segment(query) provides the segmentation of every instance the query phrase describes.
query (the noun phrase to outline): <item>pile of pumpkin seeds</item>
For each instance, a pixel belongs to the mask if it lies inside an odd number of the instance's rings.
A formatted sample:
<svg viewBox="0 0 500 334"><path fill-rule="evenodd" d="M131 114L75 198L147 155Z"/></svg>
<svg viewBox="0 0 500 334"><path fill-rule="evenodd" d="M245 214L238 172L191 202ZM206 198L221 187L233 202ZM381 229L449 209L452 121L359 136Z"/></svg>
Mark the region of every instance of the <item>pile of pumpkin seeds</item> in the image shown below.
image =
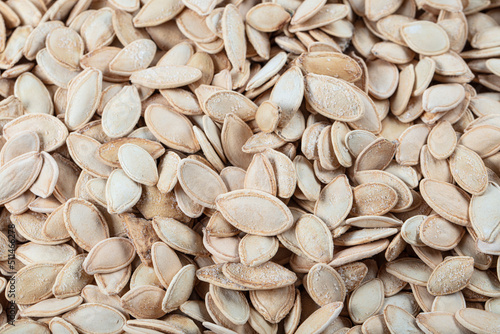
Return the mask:
<svg viewBox="0 0 500 334"><path fill-rule="evenodd" d="M0 2L0 293L0 333L74 334L319 333L353 334L404 333L500 333L500 0L115 0L8 0Z"/></svg>

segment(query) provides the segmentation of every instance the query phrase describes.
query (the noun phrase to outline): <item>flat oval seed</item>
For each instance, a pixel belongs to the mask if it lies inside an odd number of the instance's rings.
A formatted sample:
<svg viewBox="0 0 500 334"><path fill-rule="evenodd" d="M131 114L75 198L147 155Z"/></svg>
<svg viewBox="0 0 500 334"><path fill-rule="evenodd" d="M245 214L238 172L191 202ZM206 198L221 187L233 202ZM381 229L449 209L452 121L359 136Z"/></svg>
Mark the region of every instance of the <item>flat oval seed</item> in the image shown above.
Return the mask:
<svg viewBox="0 0 500 334"><path fill-rule="evenodd" d="M175 252L169 246L162 242L156 242L152 245L151 252L151 256L153 264L154 270L158 279L164 287L168 287L176 273L182 268L182 264L179 258Z"/></svg>
<svg viewBox="0 0 500 334"><path fill-rule="evenodd" d="M0 204L4 204L16 198L27 190L35 181L42 167L43 160L41 154L36 152L32 152L30 153L26 153L11 160L0 168Z"/></svg>
<svg viewBox="0 0 500 334"><path fill-rule="evenodd" d="M10 221L14 224L16 229L23 238L37 243L47 245L51 245L60 244L62 240L52 240L46 237L42 232L42 228L44 224L46 216L41 213L37 213L30 211L28 211L21 214L14 214L10 215ZM65 237L60 239L66 239Z"/></svg>
<svg viewBox="0 0 500 334"><path fill-rule="evenodd" d="M455 224L451 223L437 215L433 215L426 218L419 227L420 233L419 231L420 240L428 246L435 249L444 251L454 249L460 241L465 232L463 228Z"/></svg>
<svg viewBox="0 0 500 334"><path fill-rule="evenodd" d="M455 149L457 142L457 138L454 130L451 124L447 121L440 121L437 125L433 127L427 139L428 144L428 148L431 154L437 159L446 159L452 154Z"/></svg>
<svg viewBox="0 0 500 334"><path fill-rule="evenodd" d="M356 216L375 215L383 215L391 210L396 205L398 198L396 191L387 185L379 183L366 183L353 188L353 206L350 213Z"/></svg>
<svg viewBox="0 0 500 334"><path fill-rule="evenodd" d="M249 289L245 287L234 282L225 276L222 271L223 263L204 267L198 270L196 274L199 280L205 282L229 289L241 291L245 291Z"/></svg>
<svg viewBox="0 0 500 334"><path fill-rule="evenodd" d="M455 319L454 314L446 312L431 312L427 313L420 313L416 318L417 323L419 327L423 330L427 330L431 333L440 333L452 330L457 333L466 333L467 329L461 326L459 322Z"/></svg>
<svg viewBox="0 0 500 334"><path fill-rule="evenodd" d="M7 300L15 302L21 305L34 304L50 297L52 290L51 290L57 275L61 270L63 266L62 264L47 263L40 263L27 266L19 270L14 277L16 281L16 284L14 288L14 293L6 294Z"/></svg>
<svg viewBox="0 0 500 334"><path fill-rule="evenodd" d="M71 311L63 315L63 319L69 322L78 330L84 333L99 333L116 334L121 332L126 322L125 316L119 311L112 307L103 304L93 303L86 303Z"/></svg>
<svg viewBox="0 0 500 334"><path fill-rule="evenodd" d="M403 223L397 219L384 216L362 216L360 217L350 218L345 221L346 225L356 226L362 228L374 228L395 227L400 227Z"/></svg>
<svg viewBox="0 0 500 334"><path fill-rule="evenodd" d="M397 194L398 201L392 210L393 212L397 212L404 211L411 206L413 201L413 197L409 188L402 180L395 176L387 172L383 171L373 170L368 171L363 171L357 172L355 176L357 181L361 184L368 183L381 183L389 186L395 190Z"/></svg>
<svg viewBox="0 0 500 334"><path fill-rule="evenodd" d="M147 139L139 138L128 137L124 138L120 138L106 142L101 145L98 150L98 157L102 160L107 164L112 167L120 167L119 159L118 155L119 149L122 145L127 144L131 144L136 145L142 148L148 152L153 158L153 159L157 159L161 157L165 151L164 147L158 142Z"/></svg>
<svg viewBox="0 0 500 334"><path fill-rule="evenodd" d="M404 331L412 332L417 333L421 333L419 328L414 317L410 313L403 309L399 307L393 305L389 305L385 307L383 312L385 321L391 333L398 333Z"/></svg>
<svg viewBox="0 0 500 334"><path fill-rule="evenodd" d="M187 216L191 218L197 218L201 216L203 212L204 208L203 206L195 202L188 196L178 182L174 188L174 195L180 210Z"/></svg>
<svg viewBox="0 0 500 334"><path fill-rule="evenodd" d="M54 106L49 92L40 79L28 72L20 75L17 79L14 86L14 94L21 102L25 110L25 113L34 114L40 113L53 115L54 111Z"/></svg>
<svg viewBox="0 0 500 334"><path fill-rule="evenodd" d="M426 286L430 276L432 273L432 269L423 263L421 260L413 258L402 258L388 263L386 268L387 272L391 274L404 281L420 286Z"/></svg>
<svg viewBox="0 0 500 334"><path fill-rule="evenodd" d="M439 181L448 182L452 182L452 177L451 173L449 169L449 165L447 160L441 160L435 159L433 155L428 151L428 145L424 145L421 149L420 160L420 168L422 173L425 178L434 179Z"/></svg>
<svg viewBox="0 0 500 334"><path fill-rule="evenodd" d="M472 196L469 208L470 220L475 233L480 240L492 243L500 233L499 219L500 215L498 203L500 199L500 187L494 183L489 183L484 194Z"/></svg>
<svg viewBox="0 0 500 334"><path fill-rule="evenodd" d="M272 237L251 235L249 234L243 237L240 242L238 246L239 255L241 263L250 266L257 266L266 262L270 260L277 252L279 247L279 243L277 238Z"/></svg>
<svg viewBox="0 0 500 334"><path fill-rule="evenodd" d="M359 153L354 165L355 171L370 170L378 169L382 170L386 168L390 163L393 158L396 151L397 145L395 143L383 138L379 138L366 145L366 147Z"/></svg>
<svg viewBox="0 0 500 334"><path fill-rule="evenodd" d="M153 319L161 317L165 315L165 313L161 308L161 304L165 294L164 290L155 286L143 285L130 290L121 297L121 304L124 310L136 318Z"/></svg>
<svg viewBox="0 0 500 334"><path fill-rule="evenodd" d="M46 44L47 50L54 59L62 65L67 67L70 69L78 69L81 56L83 56L85 46L83 40L77 32L71 28L61 27L53 30L47 35Z"/></svg>
<svg viewBox="0 0 500 334"><path fill-rule="evenodd" d="M278 126L283 127L289 123L299 108L302 102L304 94L304 80L302 72L299 67L293 66L282 74L272 90L270 100L275 103L282 109L282 114Z"/></svg>
<svg viewBox="0 0 500 334"><path fill-rule="evenodd" d="M74 198L66 202L63 213L64 223L68 232L75 242L86 251L90 251L96 244L105 239L109 238L109 230L104 217L94 205L82 199Z"/></svg>
<svg viewBox="0 0 500 334"><path fill-rule="evenodd" d="M286 64L287 56L286 52L280 52L266 63L248 82L246 89L247 91L253 89L259 88L267 82L277 74L281 69Z"/></svg>
<svg viewBox="0 0 500 334"><path fill-rule="evenodd" d="M86 69L73 79L70 84L67 95L67 100L65 112L65 122L70 130L74 130L86 124L93 116L98 106L101 97L102 81L103 80L101 71L91 68Z"/></svg>
<svg viewBox="0 0 500 334"><path fill-rule="evenodd" d="M365 147L367 147L369 144L377 139L375 135L367 131L363 130L353 130L346 134L345 140L346 146L353 157L358 157Z"/></svg>
<svg viewBox="0 0 500 334"><path fill-rule="evenodd" d="M319 182L316 178L314 172L312 164L304 157L298 154L293 161L297 177L297 185L307 199L311 201L317 201L320 195L321 187Z"/></svg>
<svg viewBox="0 0 500 334"><path fill-rule="evenodd" d="M346 136L350 129L343 122L335 121L332 125L330 134L333 150L338 161L341 166L348 168L352 166L352 158L349 153L346 146L345 140Z"/></svg>
<svg viewBox="0 0 500 334"><path fill-rule="evenodd" d="M287 287L269 290L253 290L249 293L251 302L260 315L266 320L272 324L276 324L286 317L294 305L295 295L296 295L294 286L285 286ZM250 314L250 320L252 317L252 308Z"/></svg>
<svg viewBox="0 0 500 334"><path fill-rule="evenodd" d="M459 143L471 149L477 153L482 157L490 156L498 151L498 140L494 139L500 134L499 131L500 129L496 126L488 125L479 125L467 130L460 138Z"/></svg>
<svg viewBox="0 0 500 334"><path fill-rule="evenodd" d="M246 22L251 26L257 30L264 32L271 32L279 30L285 24L290 20L290 15L281 5L272 3L263 3L253 7L247 12L246 17Z"/></svg>
<svg viewBox="0 0 500 334"><path fill-rule="evenodd" d="M357 80L361 77L361 69L357 63L350 57L334 52L312 52L302 54L297 61L297 64L307 72L322 75L327 75L342 79L349 82L353 82Z"/></svg>
<svg viewBox="0 0 500 334"><path fill-rule="evenodd" d="M316 333L320 333L324 330L336 320L340 313L344 305L344 304L340 302L336 302L325 305L310 315L300 326L295 333L297 334Z"/></svg>
<svg viewBox="0 0 500 334"><path fill-rule="evenodd" d="M235 69L242 71L244 66L246 55L246 48L245 27L241 16L236 6L230 4L224 8L224 11L221 20L221 27L224 44L225 49L229 60Z"/></svg>
<svg viewBox="0 0 500 334"><path fill-rule="evenodd" d="M68 136L66 141L69 153L77 165L87 172L96 177L108 177L112 171L112 168L98 159L97 151L100 145L98 141L90 137L74 132Z"/></svg>
<svg viewBox="0 0 500 334"><path fill-rule="evenodd" d="M88 274L111 273L126 267L131 263L135 255L135 250L133 244L129 239L123 238L109 238L104 240L103 240L92 247L82 266Z"/></svg>
<svg viewBox="0 0 500 334"><path fill-rule="evenodd" d="M291 285L297 280L296 274L281 266L272 262L268 262L256 267L248 267L239 263L225 263L222 267L222 271L226 277L236 283L251 289L256 289L263 290L274 289L286 286Z"/></svg>
<svg viewBox="0 0 500 334"><path fill-rule="evenodd" d="M141 70L147 68L152 62L156 52L156 44L152 41L148 39L138 39L125 46L115 57L109 64L109 68L112 73L125 76L133 74L134 71Z"/></svg>
<svg viewBox="0 0 500 334"><path fill-rule="evenodd" d="M112 273L101 273L95 274L96 284L101 288L103 292L112 295L114 295L121 292L127 284L130 278L131 274L131 267L130 265Z"/></svg>
<svg viewBox="0 0 500 334"><path fill-rule="evenodd" d="M33 242L29 242L18 247L16 250L15 254L18 259L26 265L37 263L49 262L56 263L60 263L64 264L71 258L76 255L76 250L72 247L66 244L58 245L47 245L37 244Z"/></svg>
<svg viewBox="0 0 500 334"><path fill-rule="evenodd" d="M43 225L42 234L51 239L52 240L60 240L69 239L70 236L65 226L63 216L64 205L62 205L56 209L48 216Z"/></svg>
<svg viewBox="0 0 500 334"><path fill-rule="evenodd" d="M401 235L404 240L408 243L415 246L421 247L426 245L420 240L419 233L420 227L423 222L427 217L423 215L416 215L407 219L404 223L401 229Z"/></svg>
<svg viewBox="0 0 500 334"><path fill-rule="evenodd" d="M469 217L467 208L468 208L470 199L469 196L458 188L448 183L427 179L423 179L420 184L421 194L429 206L430 206L439 214L446 219L454 223L464 226L468 224Z"/></svg>
<svg viewBox="0 0 500 334"><path fill-rule="evenodd" d="M490 271L486 271L474 269L468 288L475 293L490 297L500 297L500 285L498 280L497 275Z"/></svg>
<svg viewBox="0 0 500 334"><path fill-rule="evenodd" d="M28 37L25 44L24 49L24 54L25 58L31 61L35 59L37 54L41 49L45 47L45 43L47 35L53 30L60 27L64 26L63 22L57 21L50 21L48 22L40 23L32 32Z"/></svg>
<svg viewBox="0 0 500 334"><path fill-rule="evenodd" d="M343 81L332 77L313 74L311 73L306 75L305 95L311 106L319 113L331 119L342 121L355 121L361 118L364 113L364 107L359 97L350 86Z"/></svg>
<svg viewBox="0 0 500 334"><path fill-rule="evenodd" d="M307 276L307 290L313 300L321 306L323 306L333 302L344 302L346 295L346 287L343 279L337 271L329 266L324 264L318 263L311 268Z"/></svg>
<svg viewBox="0 0 500 334"><path fill-rule="evenodd" d="M314 214L325 222L330 230L332 230L341 224L341 223L347 216L351 210L353 203L353 194L347 178L345 175L339 175L326 186L322 190L319 198L314 207Z"/></svg>
<svg viewBox="0 0 500 334"><path fill-rule="evenodd" d="M385 42L379 42L374 45L373 46L371 51L373 55L386 61L390 62L394 64L402 65L407 63L414 58L414 52L410 49L404 46L395 43L389 42L383 41Z"/></svg>
<svg viewBox="0 0 500 334"><path fill-rule="evenodd" d="M292 18L291 24L294 25L299 24L306 21L313 16L325 5L326 1L322 0L309 0L304 3L302 3L297 7L295 12Z"/></svg>
<svg viewBox="0 0 500 334"><path fill-rule="evenodd" d="M143 5L140 11L136 15L133 20L134 26L137 27L143 27L156 26L171 19L172 19L184 9L184 5L182 1L178 0L170 0L166 1L158 0L154 0Z"/></svg>
<svg viewBox="0 0 500 334"><path fill-rule="evenodd" d="M382 281L376 278L366 282L353 291L348 303L348 308L349 314L354 323L357 324L363 323L365 320L379 312L383 305L384 295L384 290Z"/></svg>
<svg viewBox="0 0 500 334"><path fill-rule="evenodd" d="M198 151L200 147L192 129L193 125L187 117L176 112L164 106L158 104L154 104L147 107L144 117L147 125L149 129L160 142L167 146L181 151L187 153L193 153Z"/></svg>
<svg viewBox="0 0 500 334"><path fill-rule="evenodd" d="M270 163L273 168L274 173L276 177L277 190L278 196L282 198L290 198L293 194L296 187L296 182L297 178L293 163L286 155L282 153L272 149L267 148L263 153L269 160Z"/></svg>
<svg viewBox="0 0 500 334"><path fill-rule="evenodd" d="M141 115L141 101L137 90L135 86L125 86L108 102L104 108L102 115L102 124L103 130L109 137L114 138L122 137L130 133L134 128Z"/></svg>
<svg viewBox="0 0 500 334"><path fill-rule="evenodd" d="M253 157L252 161L248 168L245 176L244 187L247 189L254 189L264 191L271 194L275 196L277 191L277 187L275 175L271 164L269 160L266 156L261 153L256 153Z"/></svg>
<svg viewBox="0 0 500 334"><path fill-rule="evenodd" d="M239 245L240 239L237 237L221 237L221 238L210 235L205 232L203 236L203 244L212 255L223 261L234 262L239 261Z"/></svg>
<svg viewBox="0 0 500 334"><path fill-rule="evenodd" d="M399 73L397 67L393 64L389 62L379 59L371 61L367 61L368 77L368 87L370 94L377 98L381 99L385 99L391 97L396 90L398 85L399 77Z"/></svg>
<svg viewBox="0 0 500 334"><path fill-rule="evenodd" d="M100 48L111 44L114 38L115 34L112 24L112 19L113 11L109 8L102 8L89 15L89 16L84 22L80 30L83 39L85 43L87 50L91 52Z"/></svg>
<svg viewBox="0 0 500 334"><path fill-rule="evenodd" d="M48 152L53 151L63 145L68 135L68 130L64 124L56 117L46 114L27 114L17 118L4 125L3 130L3 134L6 139L13 137L17 133L28 130L37 133L40 139L41 145L41 150Z"/></svg>
<svg viewBox="0 0 500 334"><path fill-rule="evenodd" d="M181 160L178 154L172 151L168 151L163 157L158 167L159 179L157 185L158 189L163 193L167 193L172 191L177 182L177 167Z"/></svg>
<svg viewBox="0 0 500 334"><path fill-rule="evenodd" d="M217 196L226 193L227 189L223 181L218 174L204 164L200 162L190 159L183 159L178 166L178 182L180 183L184 190L194 201L203 206L215 209L215 205Z"/></svg>
<svg viewBox="0 0 500 334"><path fill-rule="evenodd" d="M212 94L204 101L204 109L209 116L215 121L219 122L223 122L226 114L230 112L233 113L244 121L248 121L254 118L257 110L257 105L243 95L236 92L223 90L224 91L219 91Z"/></svg>
<svg viewBox="0 0 500 334"><path fill-rule="evenodd" d="M415 73L413 65L407 65L400 73L400 78L397 90L391 99L391 103L390 105L392 113L397 116L401 115L407 108L408 103L412 94L415 81Z"/></svg>
<svg viewBox="0 0 500 334"><path fill-rule="evenodd" d="M133 72L130 78L131 82L142 86L154 89L165 89L181 87L199 80L203 76L200 70L196 68L187 66L171 65L167 66L158 67L153 67Z"/></svg>
<svg viewBox="0 0 500 334"><path fill-rule="evenodd" d="M171 247L178 251L188 254L198 256L202 256L207 254L207 252L204 248L202 239L200 235L184 224L172 218L160 217L157 216L153 218L152 224L155 231L159 238Z"/></svg>
<svg viewBox="0 0 500 334"><path fill-rule="evenodd" d="M21 27L17 27L12 33L7 41L4 49L0 54L1 59L0 64L1 69L6 70L10 69L21 59L23 52L23 48L28 37L33 29L31 25L26 25ZM5 37L2 42L5 43ZM25 2L24 6L28 5Z"/></svg>
<svg viewBox="0 0 500 334"><path fill-rule="evenodd" d="M478 309L470 308L463 308L455 313L455 317L458 322L467 329L473 332L482 334L491 333L497 330L500 326L500 318L497 314Z"/></svg>
<svg viewBox="0 0 500 334"><path fill-rule="evenodd" d="M71 310L79 306L83 302L83 298L79 296L76 296L63 299L53 298L46 300L42 301L31 306L22 311L23 316L30 317L53 317L61 314Z"/></svg>
<svg viewBox="0 0 500 334"><path fill-rule="evenodd" d="M244 232L258 235L267 236L276 235L290 228L293 223L293 218L290 211L278 198L263 192L255 190L237 190L225 194L219 195L216 200L217 209L221 212L226 220L237 228Z"/></svg>
<svg viewBox="0 0 500 334"><path fill-rule="evenodd" d="M168 89L159 91L177 111L187 115L198 115L203 113L196 98L194 94L186 90L182 89Z"/></svg>
<svg viewBox="0 0 500 334"><path fill-rule="evenodd" d="M417 165L419 161L420 152L421 148L425 143L427 139L429 132L429 128L423 124L419 124L408 127L398 138L399 142L396 152L396 160L400 165L407 166Z"/></svg>
<svg viewBox="0 0 500 334"><path fill-rule="evenodd" d="M281 108L277 104L272 102L268 100L262 103L257 110L255 114L255 120L260 129L264 132L270 133L276 130L280 117L281 112Z"/></svg>
<svg viewBox="0 0 500 334"><path fill-rule="evenodd" d="M459 84L438 84L440 85L435 85L425 90L422 96L422 101L423 109L428 112L433 113L443 112L448 111L456 107L464 100L465 96L465 90L463 86Z"/></svg>
<svg viewBox="0 0 500 334"><path fill-rule="evenodd" d="M185 302L187 301L192 292L195 282L196 276L196 267L192 264L188 264L180 269L177 273L172 279L168 287L164 298L162 302L162 310L168 313L176 309Z"/></svg>
<svg viewBox="0 0 500 334"><path fill-rule="evenodd" d="M377 240L382 239L397 233L397 229L391 228L367 228L363 229L345 233L335 239L334 242L335 245L346 246L352 246L356 245L365 244Z"/></svg>
<svg viewBox="0 0 500 334"><path fill-rule="evenodd" d="M36 58L37 63L43 71L44 74L48 77L50 81L63 88L68 88L68 85L71 80L78 75L79 71L72 70L62 65L53 58L47 50L48 49L44 48L37 53Z"/></svg>
<svg viewBox="0 0 500 334"><path fill-rule="evenodd" d="M158 172L155 161L151 155L146 150L139 146L132 144L125 144L119 147L118 156L120 165L124 172L133 180L139 183L149 186L155 186L158 181Z"/></svg>
<svg viewBox="0 0 500 334"><path fill-rule="evenodd" d="M85 253L74 257L67 262L57 276L52 288L52 291L55 297L62 298L78 295L86 285L91 283L94 279L93 276L86 274L82 267L82 264L86 256Z"/></svg>
<svg viewBox="0 0 500 334"><path fill-rule="evenodd" d="M304 214L297 222L295 228L296 238L299 246L305 255L313 261L323 263L328 263L332 260L334 247L332 235L326 224L317 217L310 214Z"/></svg>
<svg viewBox="0 0 500 334"><path fill-rule="evenodd" d="M141 186L127 176L123 170L119 169L115 169L110 175L106 184L106 198L108 206L108 212L113 213L123 213L135 205L139 201L142 191Z"/></svg>
<svg viewBox="0 0 500 334"><path fill-rule="evenodd" d="M454 179L461 188L474 195L479 195L483 193L488 185L488 179L485 164L478 154L462 145L458 145L449 160L451 175L452 173Z"/></svg>
<svg viewBox="0 0 500 334"><path fill-rule="evenodd" d="M244 152L242 149L248 139L252 137L252 131L250 127L238 117L233 114L227 114L225 118L221 133L221 140L224 153L228 160L235 166L246 169L252 161L252 154Z"/></svg>
<svg viewBox="0 0 500 334"><path fill-rule="evenodd" d="M447 52L450 47L450 42L446 31L437 24L427 21L417 21L404 25L401 29L401 35L409 47L414 51L423 55L438 55Z"/></svg>
<svg viewBox="0 0 500 334"><path fill-rule="evenodd" d="M471 45L475 48L480 49L484 49L498 46L499 42L497 36L499 30L496 26L494 27L489 27L481 30L474 35L471 41Z"/></svg>
<svg viewBox="0 0 500 334"><path fill-rule="evenodd" d="M466 302L464 296L462 292L457 292L452 294L440 296L436 296L432 304L432 311L435 312L440 312L440 311L453 313L465 307L466 307Z"/></svg>
<svg viewBox="0 0 500 334"><path fill-rule="evenodd" d="M433 58L429 57L425 57L420 60L415 67L415 83L413 91L413 96L420 96L428 87L432 80L436 67L436 62Z"/></svg>
<svg viewBox="0 0 500 334"><path fill-rule="evenodd" d="M427 284L427 289L431 295L439 296L451 294L461 290L468 285L474 269L474 259L471 257L454 256L446 259L437 266L432 273Z"/></svg>
<svg viewBox="0 0 500 334"><path fill-rule="evenodd" d="M35 132L29 131L24 131L15 135L7 141L0 151L0 164L2 165L23 154L31 152L40 152L40 140L38 136Z"/></svg>
<svg viewBox="0 0 500 334"><path fill-rule="evenodd" d="M220 311L233 323L238 325L242 325L246 323L250 316L250 308L247 300L245 296L242 292L221 288L214 285L210 285L210 295Z"/></svg>

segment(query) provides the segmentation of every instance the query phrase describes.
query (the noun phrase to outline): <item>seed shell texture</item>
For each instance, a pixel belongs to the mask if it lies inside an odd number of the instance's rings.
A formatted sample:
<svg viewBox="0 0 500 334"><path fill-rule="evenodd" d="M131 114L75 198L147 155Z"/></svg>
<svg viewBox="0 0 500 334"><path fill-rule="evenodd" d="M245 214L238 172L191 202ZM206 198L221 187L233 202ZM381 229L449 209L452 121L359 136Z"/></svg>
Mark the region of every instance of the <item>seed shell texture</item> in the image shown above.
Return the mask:
<svg viewBox="0 0 500 334"><path fill-rule="evenodd" d="M216 199L216 205L218 209L223 215L226 220L237 228L247 233L265 236L269 236L276 235L289 229L293 223L293 218L289 209L276 197L258 190L236 190L218 196Z"/></svg>

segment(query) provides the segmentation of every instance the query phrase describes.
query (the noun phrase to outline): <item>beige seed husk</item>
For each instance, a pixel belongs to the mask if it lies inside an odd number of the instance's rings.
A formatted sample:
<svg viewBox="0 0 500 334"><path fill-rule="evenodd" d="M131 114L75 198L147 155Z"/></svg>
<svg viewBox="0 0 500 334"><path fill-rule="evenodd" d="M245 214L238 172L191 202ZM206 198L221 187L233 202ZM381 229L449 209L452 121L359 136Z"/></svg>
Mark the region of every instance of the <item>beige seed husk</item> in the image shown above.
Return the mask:
<svg viewBox="0 0 500 334"><path fill-rule="evenodd" d="M225 194L219 195L216 200L216 205L228 222L240 229L249 233L260 235L276 235L290 228L293 222L292 216L290 210L277 198L261 191L253 190L236 190ZM262 217L256 217L251 214L253 207L262 213Z"/></svg>

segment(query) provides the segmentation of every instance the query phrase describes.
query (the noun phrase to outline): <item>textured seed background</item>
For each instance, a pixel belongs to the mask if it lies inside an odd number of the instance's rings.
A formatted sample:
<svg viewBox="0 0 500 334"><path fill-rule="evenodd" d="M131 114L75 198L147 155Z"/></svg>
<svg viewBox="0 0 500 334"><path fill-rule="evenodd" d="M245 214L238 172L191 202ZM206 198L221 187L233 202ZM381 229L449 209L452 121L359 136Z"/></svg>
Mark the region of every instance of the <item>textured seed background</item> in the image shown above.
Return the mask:
<svg viewBox="0 0 500 334"><path fill-rule="evenodd" d="M393 333L500 333L500 2L496 0L7 0L0 3L0 294L0 333L74 334L163 333L354 334Z"/></svg>

